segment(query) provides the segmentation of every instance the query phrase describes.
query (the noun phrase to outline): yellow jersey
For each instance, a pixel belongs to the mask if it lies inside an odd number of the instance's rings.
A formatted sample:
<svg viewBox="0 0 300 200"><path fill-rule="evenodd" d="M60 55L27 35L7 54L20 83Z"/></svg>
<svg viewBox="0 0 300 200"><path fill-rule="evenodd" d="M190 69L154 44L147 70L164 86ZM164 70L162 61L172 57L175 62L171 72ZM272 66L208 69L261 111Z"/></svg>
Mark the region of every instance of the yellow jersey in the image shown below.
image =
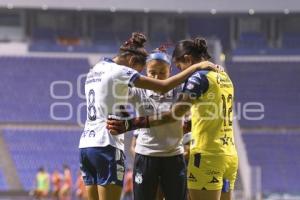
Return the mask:
<svg viewBox="0 0 300 200"><path fill-rule="evenodd" d="M235 155L237 154L234 142L234 136L232 122L233 124L233 111L234 89L232 82L227 73L223 72L218 73L211 71L197 71L188 79L184 86L183 91L192 94L193 96L191 112L192 126L192 138L190 150L191 154L196 153L200 153L203 155Z"/></svg>
<svg viewBox="0 0 300 200"><path fill-rule="evenodd" d="M37 175L37 189L43 191L49 191L50 187L50 182L48 173L44 172L39 172Z"/></svg>

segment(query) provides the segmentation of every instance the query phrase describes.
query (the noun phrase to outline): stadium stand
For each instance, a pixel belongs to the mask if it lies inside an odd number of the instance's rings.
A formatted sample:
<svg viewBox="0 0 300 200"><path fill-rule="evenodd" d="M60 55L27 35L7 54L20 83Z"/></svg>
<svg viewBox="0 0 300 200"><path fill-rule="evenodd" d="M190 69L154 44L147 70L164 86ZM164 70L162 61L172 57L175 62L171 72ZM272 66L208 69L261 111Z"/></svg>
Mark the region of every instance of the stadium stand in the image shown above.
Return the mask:
<svg viewBox="0 0 300 200"><path fill-rule="evenodd" d="M288 49L298 49L299 51L300 47L300 38L299 33L295 32L284 32L282 35L282 47Z"/></svg>
<svg viewBox="0 0 300 200"><path fill-rule="evenodd" d="M84 41L83 37L77 31L71 30L73 31L67 30L57 30L42 28L37 28L33 29L30 39L29 50L33 52L39 51L44 52L86 52L84 53L103 52L108 53L112 52L116 52L118 49L116 34L113 31L100 29L96 27L91 34L89 41ZM128 38L128 34L126 37Z"/></svg>
<svg viewBox="0 0 300 200"><path fill-rule="evenodd" d="M260 166L262 169L262 181L263 189L265 194L276 193L293 193L297 194L300 190L300 185L298 184L299 176L299 172L298 172L300 165L299 157L300 135L300 131L291 131L282 133L278 133L270 131L259 131L255 132L246 132L243 134L243 138L246 144L248 151L248 155L250 159L250 164L253 166Z"/></svg>
<svg viewBox="0 0 300 200"><path fill-rule="evenodd" d="M96 29L95 34L94 32L93 40L96 45L100 49L97 49L101 52L111 53L112 52L117 52L118 50L117 39L114 32L109 31L99 30Z"/></svg>
<svg viewBox="0 0 300 200"><path fill-rule="evenodd" d="M226 17L213 17L215 18L203 17L199 18L193 17L189 17L187 25L188 27L188 31L189 36L193 38L199 36L211 38L217 38L221 40L224 49L229 49L230 45L230 38L229 19Z"/></svg>
<svg viewBox="0 0 300 200"><path fill-rule="evenodd" d="M0 169L0 191L3 191L8 189L5 178L3 175L3 173Z"/></svg>
<svg viewBox="0 0 300 200"><path fill-rule="evenodd" d="M268 47L268 42L266 38L262 33L254 32L243 32L242 34L241 32L238 42L238 47L241 48L247 49L250 48L259 49L263 49L267 47Z"/></svg>
<svg viewBox="0 0 300 200"><path fill-rule="evenodd" d="M300 106L299 108L300 95L299 90L300 80L297 75L300 73L300 62L227 62L226 64L227 68L236 87L236 102L239 102L243 105L248 102L261 102L264 106L264 118L261 120L247 120L243 117L240 121L240 125L243 127L253 128L264 127L298 127L300 123L300 119L297 114L300 113Z"/></svg>
<svg viewBox="0 0 300 200"><path fill-rule="evenodd" d="M237 47L232 50L231 55L279 55L284 56L299 55L300 51L300 40L299 33L297 32L283 32L279 38L277 40L279 41L273 41L273 43L278 43L280 44L275 44L275 47L271 47L268 40L264 34L263 33L255 32L244 32L240 34L239 39L235 42L237 43Z"/></svg>
<svg viewBox="0 0 300 200"><path fill-rule="evenodd" d="M79 75L87 73L89 66L87 59L75 58L68 58L26 57L7 57L1 56L0 61L1 71L0 75L1 79L4 84L0 84L0 96L1 94L0 104L6 106L1 106L0 113L0 121L4 122L43 123L60 122L53 120L50 115L50 109L52 104L56 102L69 103L72 105L72 112L76 113L78 104L85 100L79 98L77 94L77 79ZM69 108L65 106L56 106L54 109L54 115L58 117L62 117L69 113ZM61 96L67 95L71 92L70 97L66 99L53 99L51 96L51 84L55 81L64 81L53 86L53 91L54 95ZM70 119L61 121L61 122L66 123L76 122L76 118L75 114L70 117ZM72 83L72 92L70 87L66 83Z"/></svg>
<svg viewBox="0 0 300 200"><path fill-rule="evenodd" d="M239 122L243 132L243 137L249 158L250 165L254 167L259 166L262 173L261 182L263 195L269 195L274 193L285 194L299 194L300 189L297 183L298 178L297 173L300 163L296 158L299 151L300 134L299 129L300 120L298 114L300 111L299 103L300 97L299 89L300 81L298 77L300 70L300 62L286 62L250 61L236 62L232 60L227 62L226 66L236 87L235 86L236 103L240 102L242 106L249 102L258 102L264 104L264 118L260 120L247 120L243 115ZM288 55L294 55L290 52L296 52L298 49L292 49L282 48L280 49L271 49L271 54L279 55L283 56ZM254 51L243 52L237 49L233 52L233 56L240 55L249 56L257 56L259 51L258 47L253 49ZM236 50L240 51L238 55Z"/></svg>
<svg viewBox="0 0 300 200"><path fill-rule="evenodd" d="M73 181L76 181L77 173L79 169L78 143L80 137L81 131L80 129L72 130L63 129L59 130L55 129L41 130L35 129L5 129L3 132L3 136L14 162L22 184L25 189L28 190L33 189L34 179L37 170L40 166L44 166L51 174L56 169L62 171L62 165L67 164L69 165L73 174ZM1 187L1 177L0 179L0 189Z"/></svg>
<svg viewBox="0 0 300 200"><path fill-rule="evenodd" d="M231 55L240 56L246 56L261 55L286 56L295 56L299 55L300 51L300 48L272 48L266 47L264 48L237 48L233 50Z"/></svg>

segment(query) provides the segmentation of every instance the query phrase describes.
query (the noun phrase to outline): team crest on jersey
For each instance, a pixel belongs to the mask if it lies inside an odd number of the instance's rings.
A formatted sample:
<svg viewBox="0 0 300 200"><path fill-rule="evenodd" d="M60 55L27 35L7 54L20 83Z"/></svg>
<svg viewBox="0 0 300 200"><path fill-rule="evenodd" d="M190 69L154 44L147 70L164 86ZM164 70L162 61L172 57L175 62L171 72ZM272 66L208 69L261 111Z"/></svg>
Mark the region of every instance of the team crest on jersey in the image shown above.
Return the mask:
<svg viewBox="0 0 300 200"><path fill-rule="evenodd" d="M138 184L140 184L144 181L143 180L142 174L138 173L136 173L135 178L135 182Z"/></svg>

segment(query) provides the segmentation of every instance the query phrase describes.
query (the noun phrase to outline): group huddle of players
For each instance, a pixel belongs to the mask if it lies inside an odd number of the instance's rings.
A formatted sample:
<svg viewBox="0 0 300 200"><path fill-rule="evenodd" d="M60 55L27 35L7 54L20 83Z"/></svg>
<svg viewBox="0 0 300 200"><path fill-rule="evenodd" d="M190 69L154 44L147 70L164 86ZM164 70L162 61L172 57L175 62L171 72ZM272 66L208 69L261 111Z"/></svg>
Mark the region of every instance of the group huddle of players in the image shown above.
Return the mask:
<svg viewBox="0 0 300 200"><path fill-rule="evenodd" d="M238 161L237 153L235 147L232 123L233 113L234 87L227 73L218 66L208 61L211 57L208 52L206 41L200 38L181 40L176 44L171 56L161 47L148 54L145 48L146 37L140 33L133 33L131 38L121 46L118 54L112 58L104 58L91 68L87 76L85 88L87 107L87 118L84 130L80 139L80 165L89 200L120 200L125 170L124 162L125 158L124 153L128 148L124 148L124 134L134 133L135 139L135 156L132 175L133 183L133 195L135 200L153 200L157 198L158 187L166 200L230 200L237 173ZM185 152L182 140L183 134L183 117L190 112L191 124L191 139L187 160L184 156ZM173 76L170 76L172 62L181 72ZM140 74L146 66L146 77Z"/></svg>

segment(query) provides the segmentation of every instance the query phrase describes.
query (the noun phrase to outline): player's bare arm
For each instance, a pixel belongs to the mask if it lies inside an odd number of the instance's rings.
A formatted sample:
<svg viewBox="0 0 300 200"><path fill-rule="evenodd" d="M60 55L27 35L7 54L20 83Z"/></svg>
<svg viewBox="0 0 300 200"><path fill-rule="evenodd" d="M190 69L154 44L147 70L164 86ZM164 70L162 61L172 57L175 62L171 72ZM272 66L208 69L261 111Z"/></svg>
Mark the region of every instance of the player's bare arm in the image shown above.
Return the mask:
<svg viewBox="0 0 300 200"><path fill-rule="evenodd" d="M128 120L122 120L109 118L107 121L107 128L109 129L111 134L116 135L124 133L128 131L129 131L141 128L146 128L158 126L163 125L161 124L171 123L177 120L181 120L185 113L189 111L191 107L192 103L192 99L190 95L184 93L179 96L179 97L178 101L173 105L171 111L162 113L159 117L157 115L142 117L138 117Z"/></svg>
<svg viewBox="0 0 300 200"><path fill-rule="evenodd" d="M153 90L163 93L165 93L173 88L174 88L182 83L192 74L196 71L199 70L206 70L219 71L223 69L219 66L211 62L207 61L203 61L195 64L185 70L165 80L159 80L142 76L135 81L134 83L135 87L146 89Z"/></svg>

